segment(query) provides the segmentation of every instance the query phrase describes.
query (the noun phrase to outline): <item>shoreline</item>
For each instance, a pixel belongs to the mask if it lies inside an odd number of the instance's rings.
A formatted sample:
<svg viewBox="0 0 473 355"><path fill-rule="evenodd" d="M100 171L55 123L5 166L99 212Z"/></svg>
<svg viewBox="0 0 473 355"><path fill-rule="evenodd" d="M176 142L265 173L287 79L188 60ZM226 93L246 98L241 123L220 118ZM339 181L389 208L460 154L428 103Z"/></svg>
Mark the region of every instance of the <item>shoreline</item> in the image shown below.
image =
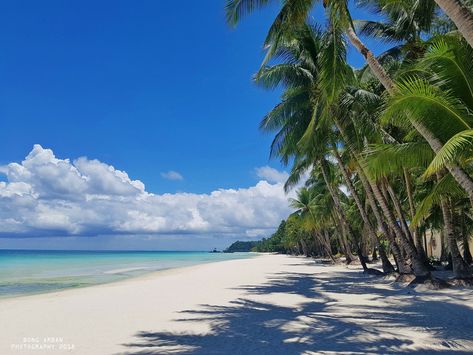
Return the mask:
<svg viewBox="0 0 473 355"><path fill-rule="evenodd" d="M214 262L154 272L110 283L0 300L0 339L0 354L167 354L215 354L238 353L250 354L387 353L446 352L469 353L473 347L473 289L452 289L436 291L420 291L410 288L400 288L388 280L363 275L359 266L348 267L344 265L330 266L317 264L311 259L281 255L263 254L255 257ZM48 345L49 349L30 348Z"/></svg>
<svg viewBox="0 0 473 355"><path fill-rule="evenodd" d="M138 279L149 275L168 272L175 270L191 268L206 264L217 263L226 261L246 259L253 258L259 254L266 254L264 253L259 253L249 252L246 254L254 254L246 257L223 260L211 260L199 262L195 264L178 266L165 267L161 269L157 269L145 271L148 268L144 267L124 268L122 270L143 270L143 272L135 274L130 274L118 272L118 273L113 270L104 272L105 275L122 275L123 278L113 280L113 279L106 281L81 285L65 287L51 290L13 294L0 295L0 301L8 299L13 299L25 297L41 295L80 289L84 288L95 287L116 283L124 282L133 279Z"/></svg>

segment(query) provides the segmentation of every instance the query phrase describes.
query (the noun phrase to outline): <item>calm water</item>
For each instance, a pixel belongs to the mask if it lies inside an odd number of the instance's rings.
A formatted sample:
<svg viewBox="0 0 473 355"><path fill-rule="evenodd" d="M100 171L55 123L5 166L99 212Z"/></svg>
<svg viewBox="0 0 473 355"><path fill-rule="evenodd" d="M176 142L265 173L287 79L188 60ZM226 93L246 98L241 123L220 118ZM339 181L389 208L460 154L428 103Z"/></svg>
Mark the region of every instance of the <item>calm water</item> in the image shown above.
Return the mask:
<svg viewBox="0 0 473 355"><path fill-rule="evenodd" d="M115 281L153 271L193 265L210 262L252 257L250 253L238 253L230 254L201 252L129 251L50 251L0 250L0 297L8 297L25 294L46 292L61 289L85 286Z"/></svg>

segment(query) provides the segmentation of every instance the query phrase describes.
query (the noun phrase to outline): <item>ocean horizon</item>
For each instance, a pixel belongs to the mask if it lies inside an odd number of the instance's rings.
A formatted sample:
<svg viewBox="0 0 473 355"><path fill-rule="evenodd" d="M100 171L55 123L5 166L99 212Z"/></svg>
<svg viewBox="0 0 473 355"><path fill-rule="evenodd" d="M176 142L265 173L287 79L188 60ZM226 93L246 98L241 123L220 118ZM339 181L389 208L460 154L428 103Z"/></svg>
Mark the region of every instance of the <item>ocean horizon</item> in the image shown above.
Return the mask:
<svg viewBox="0 0 473 355"><path fill-rule="evenodd" d="M134 250L39 250L17 249L0 249L0 298L5 298L24 295L42 293L65 289L89 286L117 281L156 271L171 269L213 262L251 257L251 253L216 253L205 251L156 251Z"/></svg>

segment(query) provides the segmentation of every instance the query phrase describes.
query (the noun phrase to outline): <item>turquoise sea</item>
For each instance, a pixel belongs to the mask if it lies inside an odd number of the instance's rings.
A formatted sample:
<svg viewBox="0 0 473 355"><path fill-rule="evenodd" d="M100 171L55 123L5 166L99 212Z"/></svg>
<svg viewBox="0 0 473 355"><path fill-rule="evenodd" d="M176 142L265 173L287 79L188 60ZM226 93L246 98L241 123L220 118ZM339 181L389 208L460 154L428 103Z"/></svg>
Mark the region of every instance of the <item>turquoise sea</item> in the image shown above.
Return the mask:
<svg viewBox="0 0 473 355"><path fill-rule="evenodd" d="M143 274L148 272L194 265L204 263L234 259L238 259L252 257L251 253L227 253L154 251L49 251L27 250L0 250L0 298L27 294L47 292L57 290L111 282Z"/></svg>

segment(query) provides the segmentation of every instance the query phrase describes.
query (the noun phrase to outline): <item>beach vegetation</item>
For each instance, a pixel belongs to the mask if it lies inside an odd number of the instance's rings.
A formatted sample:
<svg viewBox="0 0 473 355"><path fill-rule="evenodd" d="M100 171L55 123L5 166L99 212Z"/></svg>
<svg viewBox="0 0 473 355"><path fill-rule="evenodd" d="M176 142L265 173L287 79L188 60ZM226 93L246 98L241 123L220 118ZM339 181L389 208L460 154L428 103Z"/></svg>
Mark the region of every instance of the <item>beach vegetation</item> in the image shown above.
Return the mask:
<svg viewBox="0 0 473 355"><path fill-rule="evenodd" d="M436 266L426 236L440 234L440 264L452 269L454 278L467 279L472 278L470 246L471 242L473 195L473 6L470 1L362 0L353 2L344 0L287 0L280 2L280 10L270 27L264 43L265 57L254 77L255 84L269 90L281 90L281 101L263 117L259 127L274 136L269 155L291 169L284 188L292 195L288 202L294 211L272 236L255 246L254 250L283 252L325 257L336 263L340 252L347 263L358 262L369 272L368 262L379 259L384 273L397 272L401 275L413 275L419 280L429 279ZM226 10L228 23L235 26L242 17L274 2L267 0L228 0ZM376 14L377 21L353 18L350 9L353 5L366 8ZM365 38L391 44L387 50L377 56L364 42ZM351 47L365 58L364 67L354 68L346 58ZM326 20L315 22L310 12L321 5Z"/></svg>

